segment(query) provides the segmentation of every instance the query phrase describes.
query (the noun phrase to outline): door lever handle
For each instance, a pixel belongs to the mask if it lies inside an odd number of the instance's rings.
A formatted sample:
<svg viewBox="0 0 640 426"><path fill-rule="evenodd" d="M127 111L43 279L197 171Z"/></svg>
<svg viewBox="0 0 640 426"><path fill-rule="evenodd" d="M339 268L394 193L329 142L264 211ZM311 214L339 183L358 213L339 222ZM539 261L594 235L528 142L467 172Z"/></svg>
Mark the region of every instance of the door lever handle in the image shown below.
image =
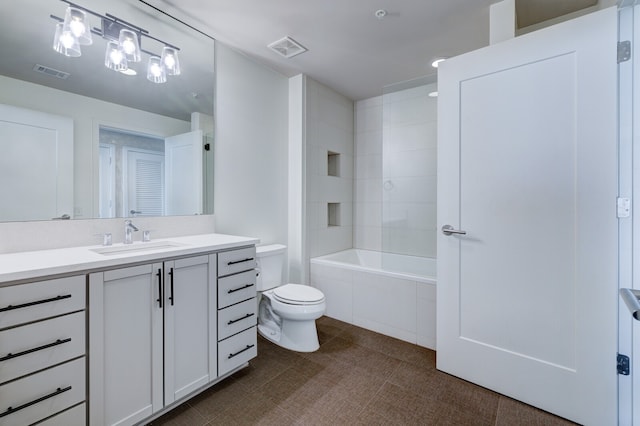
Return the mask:
<svg viewBox="0 0 640 426"><path fill-rule="evenodd" d="M628 308L634 319L640 320L640 291L627 288L622 288L618 291L621 297L624 301Z"/></svg>
<svg viewBox="0 0 640 426"><path fill-rule="evenodd" d="M454 229L451 225L443 225L441 229L443 233L444 234L448 236L454 234L462 235L466 235L466 231L462 230L458 230Z"/></svg>

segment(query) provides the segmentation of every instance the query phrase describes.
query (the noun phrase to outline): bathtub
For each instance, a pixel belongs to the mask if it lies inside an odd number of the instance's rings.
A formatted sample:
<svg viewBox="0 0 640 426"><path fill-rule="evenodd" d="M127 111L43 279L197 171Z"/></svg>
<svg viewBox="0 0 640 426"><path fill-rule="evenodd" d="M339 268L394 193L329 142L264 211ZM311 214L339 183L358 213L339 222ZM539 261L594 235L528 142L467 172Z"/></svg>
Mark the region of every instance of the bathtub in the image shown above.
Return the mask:
<svg viewBox="0 0 640 426"><path fill-rule="evenodd" d="M402 255L357 249L352 249L310 259L310 284L325 293L327 307L326 315L333 318L431 349L435 349L436 319L436 259Z"/></svg>

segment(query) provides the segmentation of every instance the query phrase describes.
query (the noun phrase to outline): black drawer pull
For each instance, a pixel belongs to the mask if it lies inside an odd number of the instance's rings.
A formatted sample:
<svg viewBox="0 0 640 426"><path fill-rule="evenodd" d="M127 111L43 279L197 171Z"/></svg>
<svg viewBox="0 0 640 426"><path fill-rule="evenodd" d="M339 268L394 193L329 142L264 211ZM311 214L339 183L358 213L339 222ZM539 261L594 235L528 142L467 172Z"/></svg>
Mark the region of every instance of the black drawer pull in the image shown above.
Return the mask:
<svg viewBox="0 0 640 426"><path fill-rule="evenodd" d="M65 388L57 388L57 390L49 394L32 401L19 406L14 408L9 406L5 412L0 413L0 418L16 412L29 407L33 405L68 391L72 389L72 386L69 386Z"/></svg>
<svg viewBox="0 0 640 426"><path fill-rule="evenodd" d="M63 299L67 299L73 296L69 294L70 295L65 295L53 297L54 298L45 299L33 302L26 303L18 305L9 305L3 308L0 308L0 312L4 312L13 310L27 307L46 303L58 301Z"/></svg>
<svg viewBox="0 0 640 426"><path fill-rule="evenodd" d="M59 339L54 342L34 348L30 349L20 352L14 354L10 353L0 359L0 362L5 361L25 355L49 348L62 344L69 342L71 342L72 338L67 338L65 339Z"/></svg>
<svg viewBox="0 0 640 426"><path fill-rule="evenodd" d="M235 353L229 354L228 359L230 359L250 349L256 345L252 344L250 345L248 345L243 349Z"/></svg>
<svg viewBox="0 0 640 426"><path fill-rule="evenodd" d="M244 316L240 318L233 320L228 321L228 323L226 324L230 325L243 320L251 317L255 315L255 313L249 313Z"/></svg>
<svg viewBox="0 0 640 426"><path fill-rule="evenodd" d="M236 264L252 261L255 259L253 258L246 258L246 259L235 261L231 261L226 264L229 266Z"/></svg>
<svg viewBox="0 0 640 426"><path fill-rule="evenodd" d="M256 284L251 283L244 285L244 286L233 289L228 290L228 294L231 294L238 291L254 286Z"/></svg>

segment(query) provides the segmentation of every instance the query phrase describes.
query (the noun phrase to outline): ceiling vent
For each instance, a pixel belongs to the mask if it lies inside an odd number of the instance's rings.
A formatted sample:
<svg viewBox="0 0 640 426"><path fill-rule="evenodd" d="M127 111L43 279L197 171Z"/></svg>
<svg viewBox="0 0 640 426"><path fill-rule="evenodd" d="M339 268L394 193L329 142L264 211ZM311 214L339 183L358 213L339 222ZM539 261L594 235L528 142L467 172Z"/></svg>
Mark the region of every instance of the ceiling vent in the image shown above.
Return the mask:
<svg viewBox="0 0 640 426"><path fill-rule="evenodd" d="M33 68L34 71L50 76L65 80L70 76L70 73L65 72L39 64L36 64Z"/></svg>
<svg viewBox="0 0 640 426"><path fill-rule="evenodd" d="M291 58L307 51L307 49L299 43L289 37L285 37L268 45L268 47L280 55L286 58Z"/></svg>

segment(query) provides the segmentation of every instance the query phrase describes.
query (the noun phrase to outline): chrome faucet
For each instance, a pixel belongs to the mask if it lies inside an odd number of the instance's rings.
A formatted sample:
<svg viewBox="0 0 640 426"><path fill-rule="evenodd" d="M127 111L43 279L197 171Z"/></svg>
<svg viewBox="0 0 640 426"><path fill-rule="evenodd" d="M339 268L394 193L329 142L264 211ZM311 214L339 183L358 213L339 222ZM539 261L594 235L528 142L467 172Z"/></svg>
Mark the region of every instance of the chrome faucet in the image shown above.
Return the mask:
<svg viewBox="0 0 640 426"><path fill-rule="evenodd" d="M124 244L132 244L133 242L133 238L132 231L138 231L139 229L133 224L131 220L125 220L125 235Z"/></svg>

